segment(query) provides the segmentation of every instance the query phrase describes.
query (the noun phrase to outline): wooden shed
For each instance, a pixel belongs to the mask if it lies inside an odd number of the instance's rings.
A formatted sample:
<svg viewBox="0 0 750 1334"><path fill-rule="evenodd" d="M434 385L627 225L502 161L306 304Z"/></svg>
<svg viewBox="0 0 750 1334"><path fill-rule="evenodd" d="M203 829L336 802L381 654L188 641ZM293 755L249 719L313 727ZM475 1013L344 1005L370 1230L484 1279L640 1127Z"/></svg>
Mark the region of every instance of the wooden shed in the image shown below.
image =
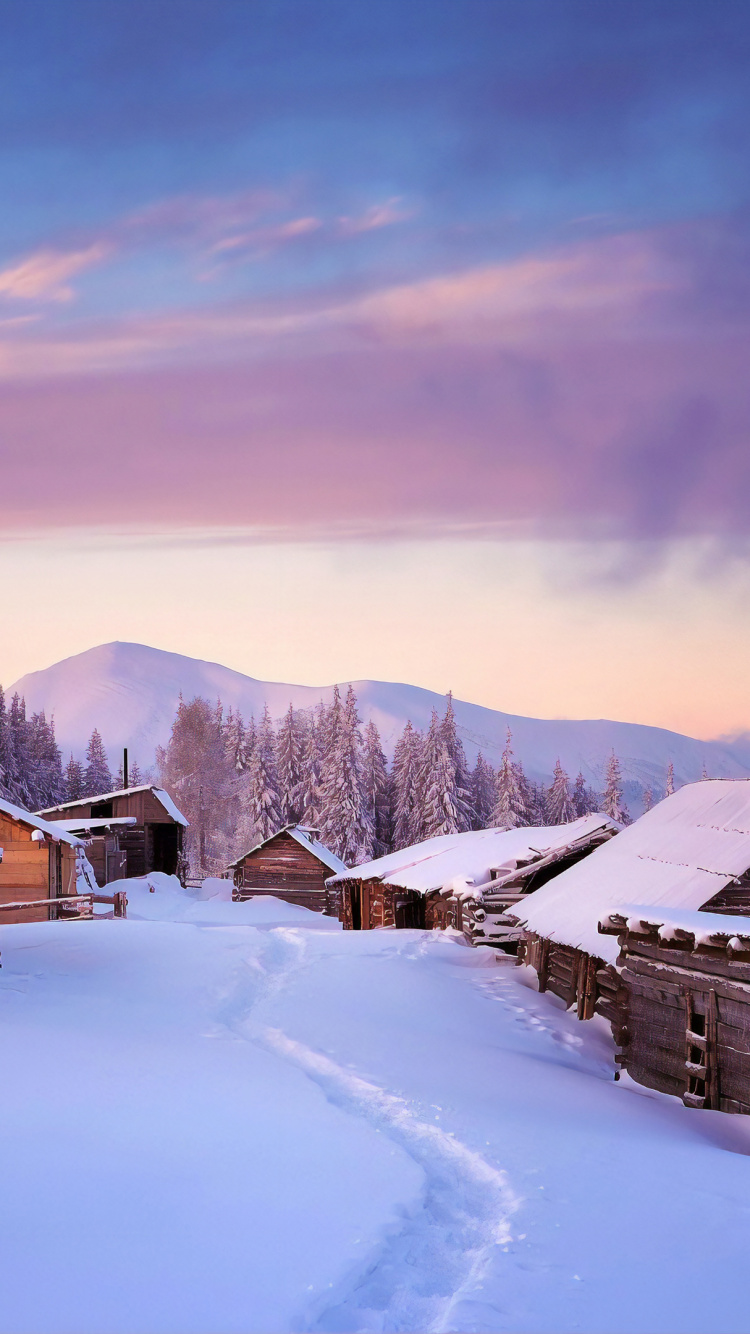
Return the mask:
<svg viewBox="0 0 750 1334"><path fill-rule="evenodd" d="M647 904L660 909L680 909L720 914L750 911L750 780L710 780L687 785L657 805L616 837L542 888L512 912L523 932L518 961L532 965L538 974L539 990L550 990L570 1006L575 1004L579 1018L589 1019L596 1011L611 1019L611 1007L622 987L615 965L618 953L614 940L599 934L598 923L624 902Z"/></svg>
<svg viewBox="0 0 750 1334"><path fill-rule="evenodd" d="M234 886L232 898L236 901L266 895L280 898L291 903L324 913L327 907L326 878L333 872L346 872L345 864L316 839L317 831L305 826L289 825L235 860L229 868L233 873Z"/></svg>
<svg viewBox="0 0 750 1334"><path fill-rule="evenodd" d="M48 920L58 916L58 908L54 901L97 889L82 840L55 825L0 798L0 904L30 903L36 906L0 912L0 924Z"/></svg>
<svg viewBox="0 0 750 1334"><path fill-rule="evenodd" d="M438 836L329 878L329 912L338 916L345 929L373 929L379 927L452 928L463 932L470 943L516 948L513 942L522 933L504 917L505 909L536 887L535 875L547 879L615 833L619 827L605 816L596 814L566 825L512 829L490 829Z"/></svg>
<svg viewBox="0 0 750 1334"><path fill-rule="evenodd" d="M188 823L166 791L154 785L141 785L65 803L38 813L46 820L60 824L69 831L81 830L92 838L91 851L99 883L103 885L114 879L143 877L154 870L175 876L180 870L184 831Z"/></svg>
<svg viewBox="0 0 750 1334"><path fill-rule="evenodd" d="M660 912L655 908L624 908L607 916L599 926L603 934L617 937L620 951L617 962L621 988L608 1013L618 1049L617 1061L639 1084L680 1097L687 1107L750 1114L750 918L695 912Z"/></svg>

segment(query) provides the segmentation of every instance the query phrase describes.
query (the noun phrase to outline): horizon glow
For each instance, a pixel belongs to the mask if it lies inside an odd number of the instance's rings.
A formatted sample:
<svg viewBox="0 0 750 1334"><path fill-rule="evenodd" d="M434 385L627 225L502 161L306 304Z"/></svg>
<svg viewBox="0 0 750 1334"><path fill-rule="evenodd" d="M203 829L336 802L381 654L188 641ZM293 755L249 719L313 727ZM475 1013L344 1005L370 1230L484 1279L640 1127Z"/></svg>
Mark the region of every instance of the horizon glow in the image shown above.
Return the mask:
<svg viewBox="0 0 750 1334"><path fill-rule="evenodd" d="M708 736L750 728L747 535L750 509L750 212L750 13L745 5L575 0L352 3L192 4L11 1L4 16L0 248L0 572L5 587L0 682L111 638L148 642L273 680L405 679L515 712L545 716L611 716Z"/></svg>

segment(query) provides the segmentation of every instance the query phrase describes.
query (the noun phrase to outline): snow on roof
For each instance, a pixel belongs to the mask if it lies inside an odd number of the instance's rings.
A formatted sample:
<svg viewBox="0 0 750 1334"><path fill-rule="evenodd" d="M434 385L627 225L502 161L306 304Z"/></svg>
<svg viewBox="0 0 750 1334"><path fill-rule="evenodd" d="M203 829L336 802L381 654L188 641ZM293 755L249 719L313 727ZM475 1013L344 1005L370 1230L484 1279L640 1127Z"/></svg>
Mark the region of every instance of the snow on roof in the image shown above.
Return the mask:
<svg viewBox="0 0 750 1334"><path fill-rule="evenodd" d="M607 826L616 827L605 815L597 814L585 816L569 824L545 827L525 827L513 829L490 829L438 836L364 864L331 878L327 883L336 883L345 879L377 879L394 886L423 893L439 890L459 877L479 886L490 880L492 871L512 871L518 862L526 862L557 848L564 847L585 835Z"/></svg>
<svg viewBox="0 0 750 1334"><path fill-rule="evenodd" d="M12 819L19 821L41 831L57 842L65 842L72 846L79 847L83 846L82 840L76 837L59 824L54 822L49 822L3 799L0 799L0 813L6 814Z"/></svg>
<svg viewBox="0 0 750 1334"><path fill-rule="evenodd" d="M743 942L745 950L750 948L750 917L676 909L658 910L652 906L632 905L621 905L602 919L601 926L611 929L618 927L637 934L645 934L648 928L657 929L660 942L671 942L678 936L688 934L693 937L695 946L726 943L733 939Z"/></svg>
<svg viewBox="0 0 750 1334"><path fill-rule="evenodd" d="M653 906L697 910L750 867L750 780L707 780L684 786L589 856L528 897L517 920L533 932L613 962L619 953L615 938L598 934L598 922L624 902L636 901Z"/></svg>
<svg viewBox="0 0 750 1334"><path fill-rule="evenodd" d="M151 784L145 784L94 795L86 796L45 809L38 814L45 815L55 811L72 809L85 804L98 803L132 795L137 793L150 791L162 805L175 822L188 828L188 821L177 808L170 795L163 789Z"/></svg>
<svg viewBox="0 0 750 1334"><path fill-rule="evenodd" d="M288 825L277 831L267 839L260 842L229 864L230 868L238 865L248 856L274 839L281 833L287 833L302 846L312 853L330 870L337 873L347 873L347 867L343 861L311 835L318 832L302 826Z"/></svg>
<svg viewBox="0 0 750 1334"><path fill-rule="evenodd" d="M128 827L136 824L136 816L127 816L125 817L81 817L76 819L56 820L52 822L58 828L62 828L69 832L106 830L112 828Z"/></svg>

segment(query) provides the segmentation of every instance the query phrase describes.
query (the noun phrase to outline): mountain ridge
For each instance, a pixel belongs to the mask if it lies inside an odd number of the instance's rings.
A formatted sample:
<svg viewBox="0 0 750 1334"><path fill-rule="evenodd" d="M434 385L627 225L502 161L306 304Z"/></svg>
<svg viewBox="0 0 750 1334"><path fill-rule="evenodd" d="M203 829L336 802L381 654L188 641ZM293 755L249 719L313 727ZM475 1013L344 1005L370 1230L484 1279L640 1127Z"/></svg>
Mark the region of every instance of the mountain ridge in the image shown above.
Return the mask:
<svg viewBox="0 0 750 1334"><path fill-rule="evenodd" d="M331 696L333 685L313 686L264 681L215 663L139 644L113 640L21 677L7 692L23 694L30 712L42 709L54 717L58 741L65 757L71 752L81 757L93 727L99 728L113 763L124 745L143 767L152 764L156 745L166 744L180 693L188 699L199 693L256 718L266 701L273 716L280 717L291 702L295 708L309 708ZM512 728L514 752L532 778L549 780L557 756L572 777L581 769L590 785L601 788L607 759L613 748L620 758L628 797L634 800L650 784L658 796L663 791L668 763L673 762L677 784L700 779L704 767L711 777L750 778L750 755L746 738L740 738L736 750L729 741L704 741L650 725L603 719L535 719L454 699L457 722L472 764L479 748L495 766L502 752L507 727ZM422 729L428 724L432 708L444 709L445 697L418 685L365 680L353 681L364 721L375 718L389 756L407 718Z"/></svg>

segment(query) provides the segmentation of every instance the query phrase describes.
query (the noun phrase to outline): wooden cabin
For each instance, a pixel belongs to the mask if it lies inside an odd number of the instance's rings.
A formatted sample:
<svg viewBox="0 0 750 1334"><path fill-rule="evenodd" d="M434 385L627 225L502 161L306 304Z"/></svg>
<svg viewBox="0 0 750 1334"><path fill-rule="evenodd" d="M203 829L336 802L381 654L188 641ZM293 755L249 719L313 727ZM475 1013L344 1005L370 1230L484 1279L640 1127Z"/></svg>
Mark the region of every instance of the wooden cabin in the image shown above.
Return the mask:
<svg viewBox="0 0 750 1334"><path fill-rule="evenodd" d="M38 813L46 820L58 824L70 832L80 831L91 839L91 858L94 863L99 884L104 885L113 879L142 877L154 871L176 876L180 870L184 831L188 823L166 791L154 785L142 785L68 802Z"/></svg>
<svg viewBox="0 0 750 1334"><path fill-rule="evenodd" d="M550 990L586 1020L598 1011L608 1017L622 987L616 970L617 945L598 931L598 922L624 902L647 904L658 908L723 914L750 911L750 780L708 780L685 786L574 866L512 910L515 922L524 929L518 960L536 969L540 991Z"/></svg>
<svg viewBox="0 0 750 1334"><path fill-rule="evenodd" d="M536 887L535 873L546 880L617 832L619 827L604 815L593 815L565 825L542 828L490 829L438 836L329 878L329 914L338 916L345 929L372 929L380 927L439 929L451 928L463 932L469 942L513 949L521 933L517 925L504 920L505 909Z"/></svg>
<svg viewBox="0 0 750 1334"><path fill-rule="evenodd" d="M625 908L607 915L600 925L601 934L618 937L619 996L613 997L608 1015L618 1049L617 1062L638 1083L681 1098L687 1107L750 1114L750 918L699 912L660 912L652 908Z"/></svg>
<svg viewBox="0 0 750 1334"><path fill-rule="evenodd" d="M87 862L83 841L55 825L0 798L0 905L28 903L32 906L0 911L0 924L49 920L57 918L59 909L54 900L66 899L96 887L91 868Z"/></svg>
<svg viewBox="0 0 750 1334"><path fill-rule="evenodd" d="M325 912L327 907L326 878L333 872L346 872L345 864L315 838L317 831L303 826L288 825L229 865L234 879L233 900L238 901L260 896L273 896L314 911Z"/></svg>

